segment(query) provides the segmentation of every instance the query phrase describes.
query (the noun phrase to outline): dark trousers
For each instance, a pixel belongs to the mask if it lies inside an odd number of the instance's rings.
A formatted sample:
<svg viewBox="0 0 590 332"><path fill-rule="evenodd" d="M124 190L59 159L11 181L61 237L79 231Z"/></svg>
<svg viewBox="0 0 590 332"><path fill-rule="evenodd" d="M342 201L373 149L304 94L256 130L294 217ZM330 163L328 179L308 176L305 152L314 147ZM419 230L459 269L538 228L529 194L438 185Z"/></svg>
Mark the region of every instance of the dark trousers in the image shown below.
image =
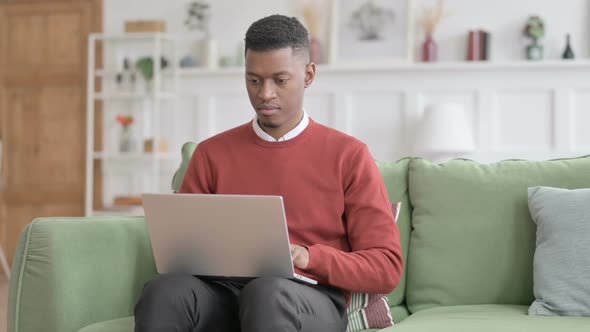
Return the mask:
<svg viewBox="0 0 590 332"><path fill-rule="evenodd" d="M342 332L346 330L347 319L345 298L341 291L330 287L309 285L287 279L267 277L254 279L248 282L237 282L205 280L189 275L163 274L157 277L147 283L135 308L135 332L142 332L257 332L290 332L294 331L311 332Z"/></svg>

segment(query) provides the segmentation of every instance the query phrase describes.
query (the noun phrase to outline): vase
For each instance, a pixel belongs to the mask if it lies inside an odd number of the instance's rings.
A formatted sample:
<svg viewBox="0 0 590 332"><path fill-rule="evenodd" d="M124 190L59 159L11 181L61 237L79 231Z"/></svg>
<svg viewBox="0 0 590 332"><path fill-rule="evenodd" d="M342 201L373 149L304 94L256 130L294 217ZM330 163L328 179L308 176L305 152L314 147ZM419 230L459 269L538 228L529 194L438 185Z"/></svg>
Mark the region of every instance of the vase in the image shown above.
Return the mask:
<svg viewBox="0 0 590 332"><path fill-rule="evenodd" d="M124 126L123 125L121 134L119 138L119 152L123 153L127 153L132 151L134 147L133 137L132 132L130 126Z"/></svg>
<svg viewBox="0 0 590 332"><path fill-rule="evenodd" d="M575 57L573 50L571 46L570 40L570 36L568 33L566 36L566 47L562 55L562 58L565 59L574 59Z"/></svg>
<svg viewBox="0 0 590 332"><path fill-rule="evenodd" d="M526 51L526 56L528 60L538 61L543 59L543 46L539 44L538 44L536 40L534 40L533 44L527 46Z"/></svg>
<svg viewBox="0 0 590 332"><path fill-rule="evenodd" d="M437 45L432 36L428 35L422 45L422 56L421 60L424 62L435 62L437 59Z"/></svg>
<svg viewBox="0 0 590 332"><path fill-rule="evenodd" d="M214 39L207 37L200 40L198 43L200 57L202 61L201 62L203 66L209 69L217 69L219 66L219 59L217 41Z"/></svg>

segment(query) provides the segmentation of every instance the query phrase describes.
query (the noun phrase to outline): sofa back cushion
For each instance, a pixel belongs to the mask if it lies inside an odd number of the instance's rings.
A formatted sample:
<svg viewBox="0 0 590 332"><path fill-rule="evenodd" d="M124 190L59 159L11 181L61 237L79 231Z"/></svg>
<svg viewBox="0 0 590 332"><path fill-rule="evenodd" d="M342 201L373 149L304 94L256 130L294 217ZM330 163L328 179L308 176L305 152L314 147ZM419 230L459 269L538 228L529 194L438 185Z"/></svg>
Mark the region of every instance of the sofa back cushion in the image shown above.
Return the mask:
<svg viewBox="0 0 590 332"><path fill-rule="evenodd" d="M527 187L548 186L572 189L590 187L590 158L584 158L555 160L538 162L515 160L504 161L492 164L481 164L466 160L455 160L439 165L420 159L413 159L409 166L410 202L413 208L412 225L407 271L408 275L406 298L409 310L414 312L437 306L481 304L505 304L528 305L533 301L533 275L532 270L536 227L530 216L527 201Z"/></svg>
<svg viewBox="0 0 590 332"><path fill-rule="evenodd" d="M177 171L174 173L171 185L173 192L178 192L182 185L182 183L193 153L197 146L197 144L193 142L187 142L181 147L181 152L182 160Z"/></svg>

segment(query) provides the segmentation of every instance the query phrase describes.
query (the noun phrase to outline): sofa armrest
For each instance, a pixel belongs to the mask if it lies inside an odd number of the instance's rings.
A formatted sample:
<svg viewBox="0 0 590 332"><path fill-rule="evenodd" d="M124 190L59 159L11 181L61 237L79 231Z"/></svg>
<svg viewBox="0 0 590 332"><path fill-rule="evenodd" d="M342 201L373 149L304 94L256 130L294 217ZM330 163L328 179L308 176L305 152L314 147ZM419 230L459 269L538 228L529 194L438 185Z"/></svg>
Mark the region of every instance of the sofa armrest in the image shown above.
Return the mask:
<svg viewBox="0 0 590 332"><path fill-rule="evenodd" d="M35 220L25 228L20 237L10 282L8 313L8 332L32 332L36 331L59 332L74 332L91 323L132 315L134 306L145 283L157 274L149 238L143 217L112 217L110 218L44 218Z"/></svg>

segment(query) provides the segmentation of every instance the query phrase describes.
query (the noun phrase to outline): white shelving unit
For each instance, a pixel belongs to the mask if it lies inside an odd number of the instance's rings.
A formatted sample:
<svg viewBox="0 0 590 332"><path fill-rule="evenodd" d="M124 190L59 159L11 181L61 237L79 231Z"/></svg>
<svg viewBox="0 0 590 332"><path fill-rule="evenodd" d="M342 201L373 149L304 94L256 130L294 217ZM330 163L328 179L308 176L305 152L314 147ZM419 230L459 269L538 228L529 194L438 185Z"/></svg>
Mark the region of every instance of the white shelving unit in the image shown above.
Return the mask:
<svg viewBox="0 0 590 332"><path fill-rule="evenodd" d="M177 43L175 36L161 33L135 33L119 35L92 34L89 38L88 60L87 121L87 157L85 211L86 216L125 215L142 215L143 211L139 205L114 205L114 197L136 197L146 192L164 192L172 176L164 171L163 164L178 165L180 157L171 153L175 150L174 128L172 124L166 131L163 125L166 121L174 123L177 113L178 85L178 57L176 49ZM117 115L133 115L132 133L134 148L130 151L120 152L117 143L120 136L121 126L115 122ZM94 177L96 160L102 161L102 209L97 209L94 205ZM96 151L94 141L96 126L94 122L97 102L101 102L103 130L102 135L102 151ZM153 78L148 82L135 67L135 61L141 57L151 57L153 66ZM134 75L135 79L125 83L125 88L119 80L122 76L124 58L130 65L123 75ZM101 50L103 67L98 68L95 56L97 50ZM151 151L145 151L144 145L147 138L152 140ZM165 58L168 64L167 68L162 68L160 58ZM167 151L162 151L164 139L167 144ZM101 89L96 89L99 81Z"/></svg>

